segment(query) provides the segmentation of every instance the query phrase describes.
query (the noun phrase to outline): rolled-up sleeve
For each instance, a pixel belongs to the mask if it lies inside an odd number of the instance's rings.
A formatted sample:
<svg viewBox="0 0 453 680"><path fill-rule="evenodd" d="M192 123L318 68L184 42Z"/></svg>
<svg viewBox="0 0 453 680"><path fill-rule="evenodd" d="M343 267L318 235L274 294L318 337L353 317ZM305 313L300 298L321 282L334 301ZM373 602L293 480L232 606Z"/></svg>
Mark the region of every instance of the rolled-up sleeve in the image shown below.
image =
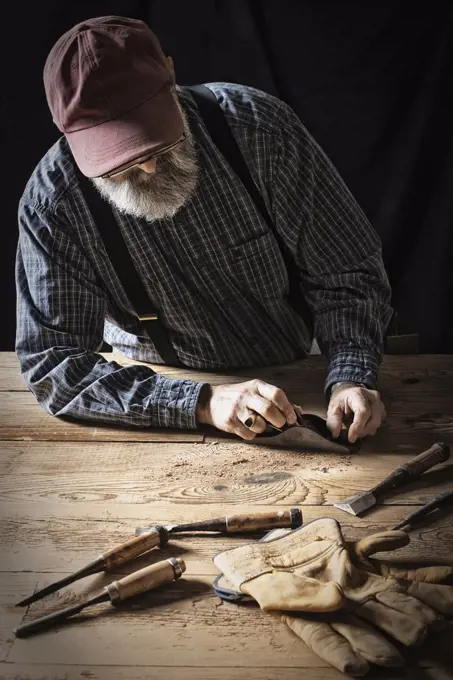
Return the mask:
<svg viewBox="0 0 453 680"><path fill-rule="evenodd" d="M289 245L301 273L301 289L314 316L314 334L329 361L329 365L325 388L327 395L335 382L350 381L362 383L372 388L377 386L378 370L382 357L384 335L391 317L390 288L383 261L380 239L333 165L289 107L283 107L281 134L275 146L277 150L274 165L274 212L279 229Z"/></svg>
<svg viewBox="0 0 453 680"><path fill-rule="evenodd" d="M203 383L189 380L171 379L155 373L149 366L137 365L122 366L116 362L106 360L99 352L103 343L103 333L106 308L106 297L86 256L67 226L58 222L53 212L22 200L19 207L19 239L16 264L17 316L16 350L25 382L43 408L52 415L72 417L78 419L145 427L196 428L195 410Z"/></svg>

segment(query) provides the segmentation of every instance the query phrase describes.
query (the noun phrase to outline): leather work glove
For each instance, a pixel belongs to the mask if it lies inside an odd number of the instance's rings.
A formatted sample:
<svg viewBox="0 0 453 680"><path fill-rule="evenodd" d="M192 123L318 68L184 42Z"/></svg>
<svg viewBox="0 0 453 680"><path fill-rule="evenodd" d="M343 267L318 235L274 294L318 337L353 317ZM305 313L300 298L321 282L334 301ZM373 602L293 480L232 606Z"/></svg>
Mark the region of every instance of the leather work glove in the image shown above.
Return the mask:
<svg viewBox="0 0 453 680"><path fill-rule="evenodd" d="M352 675L364 675L368 669L368 662L386 666L402 665L403 660L398 651L374 626L407 646L418 644L423 640L431 626L442 624L442 614L453 614L453 587L440 584L451 579L452 571L449 567L431 567L420 570L398 570L398 579L391 574L392 567L386 563L381 571L378 560L370 560L370 555L379 551L393 550L408 544L409 536L403 531L382 532L348 545L343 538L338 521L329 518L316 520L281 538L242 546L216 555L214 562L227 578L236 594L252 596L265 611L280 610L284 622L317 654L335 667Z"/></svg>
<svg viewBox="0 0 453 680"><path fill-rule="evenodd" d="M404 665L404 659L397 649L371 625L353 614L325 615L282 616L281 620L319 656L342 672L355 676L365 675L369 669L368 662L382 666L391 667ZM394 532L380 532L348 544L348 550L355 566L382 576L444 585L453 584L453 566L440 566L416 567L412 565L392 564L391 562L372 559L368 556L377 551L376 547L388 542ZM442 619L438 618L435 622L436 626L442 627Z"/></svg>
<svg viewBox="0 0 453 680"><path fill-rule="evenodd" d="M395 646L369 624L351 614L345 614L341 612L332 612L328 614L305 614L280 615L280 619L294 633L320 658L340 671L353 676L364 676L370 668L369 663L387 667L399 667L404 665L404 659ZM215 580L213 586L216 593L221 599L236 603L252 600L250 596L234 590L232 585L222 573Z"/></svg>
<svg viewBox="0 0 453 680"><path fill-rule="evenodd" d="M281 620L318 656L332 666L343 672L353 676L363 676L369 671L369 663L387 667L398 667L404 665L404 658L390 642L371 626L350 614L333 612L328 614L315 614L281 615ZM250 596L235 590L223 573L215 579L213 586L215 592L221 599L236 603L251 600ZM291 529L275 529L264 536L260 542L267 542L281 536L291 533ZM350 544L351 551L356 544Z"/></svg>

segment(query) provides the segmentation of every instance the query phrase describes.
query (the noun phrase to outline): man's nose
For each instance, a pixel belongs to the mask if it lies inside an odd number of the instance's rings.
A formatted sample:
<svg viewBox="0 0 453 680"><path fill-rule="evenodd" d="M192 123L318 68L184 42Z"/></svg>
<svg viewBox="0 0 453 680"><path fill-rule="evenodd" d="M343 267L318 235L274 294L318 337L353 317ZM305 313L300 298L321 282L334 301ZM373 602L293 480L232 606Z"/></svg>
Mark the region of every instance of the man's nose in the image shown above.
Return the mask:
<svg viewBox="0 0 453 680"><path fill-rule="evenodd" d="M157 160L158 159L151 159L137 166L140 168L140 169L148 174L153 174L156 172Z"/></svg>

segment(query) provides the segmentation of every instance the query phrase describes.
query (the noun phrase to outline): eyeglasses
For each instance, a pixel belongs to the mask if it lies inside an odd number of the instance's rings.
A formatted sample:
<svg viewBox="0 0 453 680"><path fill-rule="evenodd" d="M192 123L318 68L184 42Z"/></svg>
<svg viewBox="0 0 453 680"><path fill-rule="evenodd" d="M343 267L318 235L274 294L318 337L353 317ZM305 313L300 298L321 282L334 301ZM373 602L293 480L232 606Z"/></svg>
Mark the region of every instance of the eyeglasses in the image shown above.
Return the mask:
<svg viewBox="0 0 453 680"><path fill-rule="evenodd" d="M177 141L158 151L132 163L121 167L113 171L100 176L100 178L105 179L115 177L128 171L132 169L148 162L159 157L176 148L183 143L186 139L186 134L184 133Z"/></svg>

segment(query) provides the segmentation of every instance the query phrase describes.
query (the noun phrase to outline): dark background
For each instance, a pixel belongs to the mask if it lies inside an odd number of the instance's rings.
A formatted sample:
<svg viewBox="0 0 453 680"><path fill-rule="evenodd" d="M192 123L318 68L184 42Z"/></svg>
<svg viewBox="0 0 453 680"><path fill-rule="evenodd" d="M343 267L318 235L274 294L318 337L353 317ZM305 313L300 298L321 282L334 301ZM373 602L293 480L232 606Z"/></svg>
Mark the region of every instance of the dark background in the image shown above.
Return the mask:
<svg viewBox="0 0 453 680"><path fill-rule="evenodd" d="M77 22L92 16L116 14L144 19L159 36L166 52L174 57L178 85L220 80L247 84L277 95L290 104L335 164L383 240L385 261L393 288L400 332L419 332L421 352L453 352L453 326L451 319L453 280L453 2L356 1L284 0L149 0L145 2L66 2L50 0L25 6L18 2L2 15L3 74L1 99L2 163L2 226L7 238L1 249L2 304L0 350L13 350L15 327L14 261L17 235L17 204L32 169L59 135L48 111L42 84L42 69L48 52L59 36Z"/></svg>

